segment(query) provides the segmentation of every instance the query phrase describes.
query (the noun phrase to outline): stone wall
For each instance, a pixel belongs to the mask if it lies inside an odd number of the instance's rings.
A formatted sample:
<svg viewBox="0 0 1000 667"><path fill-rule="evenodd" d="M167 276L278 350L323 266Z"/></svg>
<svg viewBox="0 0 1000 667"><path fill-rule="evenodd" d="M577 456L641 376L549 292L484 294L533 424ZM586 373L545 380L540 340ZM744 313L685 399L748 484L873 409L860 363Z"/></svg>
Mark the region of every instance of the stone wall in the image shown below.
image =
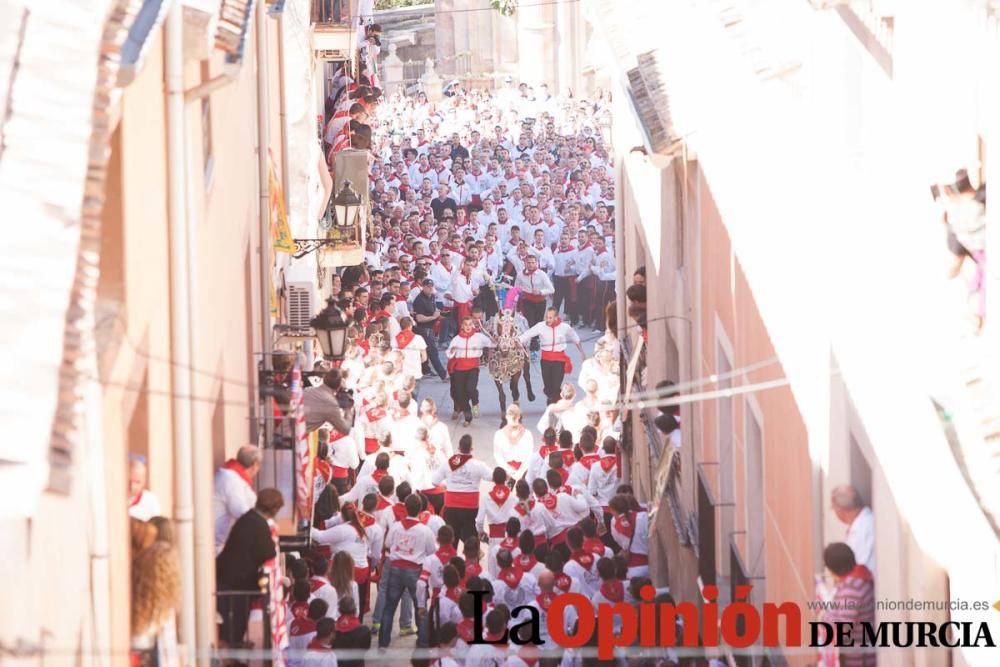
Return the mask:
<svg viewBox="0 0 1000 667"><path fill-rule="evenodd" d="M394 91L399 84L414 85L425 70L427 59L436 60L435 6L432 2L424 5L387 10L375 11L375 21L383 27L383 49L381 55L381 69L384 86L388 92Z"/></svg>

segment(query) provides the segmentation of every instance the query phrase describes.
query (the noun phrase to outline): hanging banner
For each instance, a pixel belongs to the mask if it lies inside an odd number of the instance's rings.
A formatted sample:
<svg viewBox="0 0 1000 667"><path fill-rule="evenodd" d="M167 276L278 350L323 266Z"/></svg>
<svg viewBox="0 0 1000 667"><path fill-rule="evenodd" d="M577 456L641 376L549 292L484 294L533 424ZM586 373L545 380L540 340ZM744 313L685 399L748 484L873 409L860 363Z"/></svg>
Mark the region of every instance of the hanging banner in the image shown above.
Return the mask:
<svg viewBox="0 0 1000 667"><path fill-rule="evenodd" d="M298 360L297 359L292 372L291 388L295 433L295 497L296 521L297 525L311 521L313 502L312 494L313 484L313 471L311 451L306 427L304 411L304 393L302 376Z"/></svg>
<svg viewBox="0 0 1000 667"><path fill-rule="evenodd" d="M288 640L285 613L286 607L284 602L283 575L281 564L281 556L277 524L272 520L268 521L272 539L274 543L276 556L264 565L269 578L269 607L272 659L272 667L284 667L283 651L288 645Z"/></svg>
<svg viewBox="0 0 1000 667"><path fill-rule="evenodd" d="M277 177L272 153L269 148L268 167L270 214L270 226L273 250L277 252L294 253L295 247L289 224L287 212L285 208L283 192L280 181Z"/></svg>

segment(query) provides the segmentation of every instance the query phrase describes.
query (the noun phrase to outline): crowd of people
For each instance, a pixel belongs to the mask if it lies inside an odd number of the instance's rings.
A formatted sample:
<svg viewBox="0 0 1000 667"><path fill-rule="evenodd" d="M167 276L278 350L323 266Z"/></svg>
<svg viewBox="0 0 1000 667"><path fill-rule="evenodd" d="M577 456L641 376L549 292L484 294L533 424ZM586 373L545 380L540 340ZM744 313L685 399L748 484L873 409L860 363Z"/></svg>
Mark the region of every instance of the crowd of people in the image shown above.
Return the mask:
<svg viewBox="0 0 1000 667"><path fill-rule="evenodd" d="M331 94L325 140L332 154L345 133L353 147L371 149L370 187L372 224L364 263L333 276L332 296L350 323L345 358L304 394L306 428L320 431L310 548L286 559L289 648L286 661L293 666L337 664L336 649L390 648L395 634L416 636L417 647L440 649L437 658L414 657L414 664L461 665L580 664L572 655L529 655L516 646L472 644L473 619L479 615L490 639L519 622L510 613L521 604L534 607L543 618L555 595L572 590L598 602L639 603L638 590L648 583L648 513L621 479L618 345L606 314L615 297L613 168L600 129L605 102L519 98L508 92L464 91L435 104L422 95L384 99L374 86L345 82ZM217 578L236 588L251 586L250 571L275 556L263 526L283 501L274 489L251 492L261 453L248 445L216 477ZM502 420L492 439L492 462L465 427L480 415L479 372L487 365L503 398ZM540 370L546 407L538 424L525 425L518 388L523 374L532 402L531 367ZM441 419L437 402L421 393L423 382L449 381L452 422ZM235 646L246 640L246 622L220 599L225 638ZM340 653L342 663L363 662L364 653ZM478 608L470 591L483 591L486 607ZM514 402L508 405L501 381L510 383ZM565 380L579 362L578 386ZM591 340L579 337L586 328L595 330ZM542 648L558 649L546 635Z"/></svg>

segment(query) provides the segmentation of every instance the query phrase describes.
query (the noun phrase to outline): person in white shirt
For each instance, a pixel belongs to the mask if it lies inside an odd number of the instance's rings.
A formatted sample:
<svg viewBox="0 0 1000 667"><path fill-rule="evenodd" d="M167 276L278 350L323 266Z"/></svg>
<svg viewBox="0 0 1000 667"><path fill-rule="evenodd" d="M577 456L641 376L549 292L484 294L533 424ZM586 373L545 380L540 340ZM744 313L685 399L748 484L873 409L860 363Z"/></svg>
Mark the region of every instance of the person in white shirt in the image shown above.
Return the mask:
<svg viewBox="0 0 1000 667"><path fill-rule="evenodd" d="M335 632L335 619L328 617L317 620L315 634L305 647L304 655L298 661L290 655L287 662L291 665L294 661L302 667L337 667L337 658L331 645Z"/></svg>
<svg viewBox="0 0 1000 667"><path fill-rule="evenodd" d="M129 490L130 496L128 512L129 516L143 521L147 521L154 517L161 515L160 503L154 494L146 488L147 484L147 473L146 460L144 456L135 454L129 454Z"/></svg>
<svg viewBox="0 0 1000 667"><path fill-rule="evenodd" d="M648 513L637 505L634 498L625 494L618 494L609 501L608 507L612 516L611 525L611 535L623 550L619 553L626 558L628 565L628 577L649 576L648 558L649 520Z"/></svg>
<svg viewBox="0 0 1000 667"><path fill-rule="evenodd" d="M395 613L403 595L407 594L416 599L418 582L425 558L434 553L437 547L433 532L417 518L421 510L421 503L418 495L412 494L405 499L406 516L400 521L393 523L386 534L385 547L387 554L387 565L384 574L386 597L380 621L379 636L379 648L388 648L393 630Z"/></svg>
<svg viewBox="0 0 1000 667"><path fill-rule="evenodd" d="M548 245L546 244L544 231L540 229L533 230L533 244L528 248L528 252L537 257L539 261L539 269L552 276L555 266L555 262L553 254Z"/></svg>
<svg viewBox="0 0 1000 667"><path fill-rule="evenodd" d="M616 491L621 481L617 453L617 444L614 438L605 438L602 444L600 457L597 462L591 466L587 485L588 491L603 508L606 528L610 528L611 515L608 506Z"/></svg>
<svg viewBox="0 0 1000 667"><path fill-rule="evenodd" d="M538 269L538 258L529 254L524 259L524 271L519 271L515 279L514 286L520 289L520 298L523 304L523 312L531 328L543 320L545 310L546 298L554 293L554 288L548 275ZM539 350L537 341L531 341L532 352Z"/></svg>
<svg viewBox="0 0 1000 667"><path fill-rule="evenodd" d="M522 423L522 416L520 408L516 405L512 405L507 408L505 413L507 424L495 433L493 444L493 453L494 459L507 473L512 479L517 479L524 475L534 449L534 443L532 433Z"/></svg>
<svg viewBox="0 0 1000 667"><path fill-rule="evenodd" d="M559 487L551 487L545 478L540 477L532 482L532 489L539 503L550 516L553 528L548 536L548 545L550 549L560 549L565 557L570 553L565 541L569 529L577 524L589 511L589 504L581 495L580 490L575 490L572 495L560 491Z"/></svg>
<svg viewBox="0 0 1000 667"><path fill-rule="evenodd" d="M419 383L422 376L422 365L427 359L427 344L423 337L415 334L413 330L413 320L409 317L404 317L399 320L400 332L392 340L392 347L400 351L403 356L403 362L402 369L404 374L415 379L417 389L414 393L415 397L419 392Z"/></svg>
<svg viewBox="0 0 1000 667"><path fill-rule="evenodd" d="M492 468L472 457L472 437L465 433L459 440L458 453L448 459L447 463L436 470L432 476L432 484L439 484L445 481L446 487L443 516L447 524L453 527L457 543L477 534L475 523L479 508L481 482L492 479Z"/></svg>
<svg viewBox="0 0 1000 667"><path fill-rule="evenodd" d="M593 323L596 328L603 328L604 310L607 303L614 298L615 280L617 275L615 259L607 250L604 239L595 233L591 235L590 241L593 246L593 253L587 265L583 269L577 279L577 283L581 283L589 277L593 277L594 291L594 299L589 317L585 316L585 320Z"/></svg>
<svg viewBox="0 0 1000 667"><path fill-rule="evenodd" d="M570 242L570 235L564 232L560 235L558 245L553 254L553 277L554 293L552 305L558 311L564 307L567 319L572 321L576 316L577 309L576 296L576 279L579 273L576 266L577 251Z"/></svg>
<svg viewBox="0 0 1000 667"><path fill-rule="evenodd" d="M493 341L486 335L476 331L472 317L466 316L461 321L461 330L450 342L446 352L451 385L451 394L455 407L453 418L457 419L460 413L464 415L464 424L467 428L471 424L473 416L473 404L478 404L478 392L477 388L480 360L485 349L493 347Z"/></svg>
<svg viewBox="0 0 1000 667"><path fill-rule="evenodd" d="M866 506L860 494L853 486L845 485L834 488L831 494L832 509L839 520L847 526L845 541L851 548L855 555L855 559L857 563L866 567L873 576L876 574L874 516L870 507Z"/></svg>
<svg viewBox="0 0 1000 667"><path fill-rule="evenodd" d="M537 338L541 348L541 370L544 391L549 405L559 401L564 377L566 373L572 371L572 362L566 353L567 345L572 342L576 345L582 359L586 358L579 336L569 324L561 321L555 308L549 308L545 313L544 322L537 323L519 337L523 345Z"/></svg>
<svg viewBox="0 0 1000 667"><path fill-rule="evenodd" d="M485 534L488 538L490 547L493 547L504 538L506 524L517 501L517 497L511 492L506 471L503 467L498 467L493 470L492 476L493 486L487 493L481 493L478 512L475 520L477 533L481 535Z"/></svg>
<svg viewBox="0 0 1000 667"><path fill-rule="evenodd" d="M535 575L516 566L511 552L506 549L500 549L495 556L499 570L494 583L494 592L492 600L494 604L505 604L510 609L527 604L537 595L537 580Z"/></svg>
<svg viewBox="0 0 1000 667"><path fill-rule="evenodd" d="M235 458L228 461L217 471L214 482L213 505L215 528L215 545L217 554L222 550L231 529L236 520L255 507L257 494L253 486L253 480L260 468L261 454L259 449L252 445L244 445L238 452Z"/></svg>

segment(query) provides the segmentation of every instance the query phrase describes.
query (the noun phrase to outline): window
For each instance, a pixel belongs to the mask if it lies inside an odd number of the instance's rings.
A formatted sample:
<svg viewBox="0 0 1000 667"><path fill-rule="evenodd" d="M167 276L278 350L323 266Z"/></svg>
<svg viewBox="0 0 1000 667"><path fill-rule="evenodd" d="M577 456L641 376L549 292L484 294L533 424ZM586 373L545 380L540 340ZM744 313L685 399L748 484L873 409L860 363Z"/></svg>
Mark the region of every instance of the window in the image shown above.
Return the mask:
<svg viewBox="0 0 1000 667"><path fill-rule="evenodd" d="M719 461L719 494L721 535L724 541L728 541L734 530L733 504L735 500L733 438L733 397L718 397L716 405L716 433ZM732 388L732 380L729 376L732 370L730 358L721 340L717 340L716 349L716 371L719 377L717 384L718 389L723 390ZM723 560L723 567L728 569L728 559ZM725 568L723 574L729 574Z"/></svg>
<svg viewBox="0 0 1000 667"><path fill-rule="evenodd" d="M752 405L749 401L745 404L744 416L744 437L746 457L746 518L749 574L756 577L763 577L766 570L765 563L766 529L764 485L764 466L762 444L762 430Z"/></svg>
<svg viewBox="0 0 1000 667"><path fill-rule="evenodd" d="M731 542L730 547L729 561L730 569L730 600L737 600L737 589L744 586L750 585L750 580L746 573L741 561L736 544ZM745 654L740 654L735 656L735 662L738 667L753 667L755 661L752 657ZM736 618L737 634L742 636L745 631L745 619L741 614Z"/></svg>
<svg viewBox="0 0 1000 667"><path fill-rule="evenodd" d="M202 143L202 151L204 175L204 188L209 190L213 181L214 157L213 152L212 129L211 95L205 95L201 101ZM202 60L201 65L201 83L207 82L211 77L209 60Z"/></svg>
<svg viewBox="0 0 1000 667"><path fill-rule="evenodd" d="M716 561L716 530L715 509L704 475L699 471L697 478L697 501L698 523L698 561L699 575L703 585L713 585L717 584Z"/></svg>

